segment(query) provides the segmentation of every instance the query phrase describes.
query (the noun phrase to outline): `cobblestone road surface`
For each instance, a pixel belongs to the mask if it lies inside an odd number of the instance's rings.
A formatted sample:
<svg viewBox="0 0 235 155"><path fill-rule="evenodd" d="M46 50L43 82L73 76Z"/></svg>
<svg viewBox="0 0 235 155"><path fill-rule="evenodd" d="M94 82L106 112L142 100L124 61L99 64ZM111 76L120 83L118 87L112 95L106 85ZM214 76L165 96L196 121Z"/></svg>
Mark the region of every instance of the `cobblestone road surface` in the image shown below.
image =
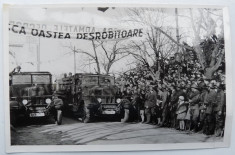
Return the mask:
<svg viewBox="0 0 235 155"><path fill-rule="evenodd" d="M71 118L63 118L63 124L59 126L55 124L51 123L38 122L33 124L30 124L15 128L15 131L12 130L11 135L12 145L76 145L99 144L142 144L165 143L182 143L199 142L203 142L222 141L221 137L207 136L202 134L185 132L186 131L178 131L173 129L167 128L159 128L153 125L136 123L107 122L100 122L89 123L85 124Z"/></svg>

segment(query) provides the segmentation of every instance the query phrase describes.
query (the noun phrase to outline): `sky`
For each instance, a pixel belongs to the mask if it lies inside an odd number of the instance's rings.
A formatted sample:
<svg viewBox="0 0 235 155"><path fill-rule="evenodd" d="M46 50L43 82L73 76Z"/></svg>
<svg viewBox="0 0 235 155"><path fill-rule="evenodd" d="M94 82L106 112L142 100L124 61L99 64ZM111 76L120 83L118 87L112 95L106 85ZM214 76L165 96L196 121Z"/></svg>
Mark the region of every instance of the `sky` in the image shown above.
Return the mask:
<svg viewBox="0 0 235 155"><path fill-rule="evenodd" d="M81 49L90 53L93 53L91 41L83 40L77 40L51 39L28 36L10 33L10 52L13 53L10 57L10 70L11 70L18 65L21 65L23 71L37 71L37 54L40 53L40 71L49 71L56 77L58 77L65 73L74 72L74 55L71 49L69 48L71 45L77 49ZM63 7L55 8L37 6L39 7L30 7L26 8L20 7L14 7L9 10L9 21L19 21L23 22L44 24L51 25L55 24L62 25L86 25L98 28L124 28L128 29L141 27L140 25L134 24L124 21L129 18L125 8L110 8L104 12L98 11L96 7L71 7L67 8ZM95 67L93 64L87 65L91 62L86 54L76 54L76 72L94 72ZM115 73L125 71L134 67L136 67L131 63L134 61L133 57L129 56L114 64L110 71ZM190 43L193 36L190 30L190 21L183 18L179 17L179 26L182 33L186 34L184 40ZM174 8L164 9L165 19L164 27L165 26L175 27L175 17ZM179 15L187 15L187 9L179 9ZM150 12L150 18L155 18L155 14ZM136 39L142 39L141 37ZM125 40L121 42L125 43ZM98 52L102 52L98 50Z"/></svg>

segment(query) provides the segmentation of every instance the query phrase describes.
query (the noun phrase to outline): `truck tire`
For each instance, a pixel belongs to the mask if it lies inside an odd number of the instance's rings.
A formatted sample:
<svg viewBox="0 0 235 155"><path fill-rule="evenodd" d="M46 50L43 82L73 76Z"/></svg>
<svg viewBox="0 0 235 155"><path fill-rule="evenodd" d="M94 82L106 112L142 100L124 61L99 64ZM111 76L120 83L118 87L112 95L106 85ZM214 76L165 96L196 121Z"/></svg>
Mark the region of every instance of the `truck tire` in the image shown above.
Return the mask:
<svg viewBox="0 0 235 155"><path fill-rule="evenodd" d="M15 127L17 122L17 118L15 113L13 112L11 112L10 117L10 124Z"/></svg>
<svg viewBox="0 0 235 155"><path fill-rule="evenodd" d="M57 125L61 125L62 123L62 111L61 110L57 110L57 122L56 120Z"/></svg>
<svg viewBox="0 0 235 155"><path fill-rule="evenodd" d="M121 119L121 123L122 121L124 123L129 121L130 111L129 109L124 109L124 117L125 118Z"/></svg>

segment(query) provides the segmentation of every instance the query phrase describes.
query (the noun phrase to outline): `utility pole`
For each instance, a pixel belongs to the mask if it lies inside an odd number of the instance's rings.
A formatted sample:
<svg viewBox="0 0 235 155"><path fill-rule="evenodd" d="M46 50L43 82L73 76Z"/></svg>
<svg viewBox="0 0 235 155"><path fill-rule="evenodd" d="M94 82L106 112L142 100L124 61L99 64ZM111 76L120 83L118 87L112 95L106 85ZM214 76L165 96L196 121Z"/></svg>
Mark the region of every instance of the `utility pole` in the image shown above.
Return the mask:
<svg viewBox="0 0 235 155"><path fill-rule="evenodd" d="M39 38L39 42L37 46L37 71L40 71L40 36Z"/></svg>
<svg viewBox="0 0 235 155"><path fill-rule="evenodd" d="M74 76L76 73L76 54L75 51L76 53L75 47L75 45L73 50L74 54Z"/></svg>
<svg viewBox="0 0 235 155"><path fill-rule="evenodd" d="M175 13L176 27L176 36L177 42L178 44L180 40L179 35L179 31L178 16L178 10L179 9L175 8ZM177 56L176 60L182 61L178 59L180 58L179 55L179 47L177 44L177 48L176 55L177 53L176 58ZM179 65L178 68L178 72L180 78L181 76L179 68Z"/></svg>
<svg viewBox="0 0 235 155"><path fill-rule="evenodd" d="M92 59L89 58L88 57L89 61L89 73L91 73L91 67L90 64L91 66L90 61Z"/></svg>
<svg viewBox="0 0 235 155"><path fill-rule="evenodd" d="M178 10L179 9L175 8L175 13L176 27L176 37L178 44L180 40L179 35L179 30L178 17ZM179 51L179 47L177 44L177 49L176 53L180 52Z"/></svg>

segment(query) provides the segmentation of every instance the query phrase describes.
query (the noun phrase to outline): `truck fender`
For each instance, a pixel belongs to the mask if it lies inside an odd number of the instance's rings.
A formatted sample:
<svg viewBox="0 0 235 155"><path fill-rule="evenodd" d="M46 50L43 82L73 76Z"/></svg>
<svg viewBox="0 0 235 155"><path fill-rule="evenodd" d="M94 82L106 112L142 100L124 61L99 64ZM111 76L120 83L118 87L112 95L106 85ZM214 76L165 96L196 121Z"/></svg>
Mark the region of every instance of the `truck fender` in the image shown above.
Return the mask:
<svg viewBox="0 0 235 155"><path fill-rule="evenodd" d="M124 109L130 109L131 107L131 102L129 100L125 99L122 100L122 105Z"/></svg>
<svg viewBox="0 0 235 155"><path fill-rule="evenodd" d="M15 109L19 109L19 105L18 101L10 101L10 108L11 110Z"/></svg>

